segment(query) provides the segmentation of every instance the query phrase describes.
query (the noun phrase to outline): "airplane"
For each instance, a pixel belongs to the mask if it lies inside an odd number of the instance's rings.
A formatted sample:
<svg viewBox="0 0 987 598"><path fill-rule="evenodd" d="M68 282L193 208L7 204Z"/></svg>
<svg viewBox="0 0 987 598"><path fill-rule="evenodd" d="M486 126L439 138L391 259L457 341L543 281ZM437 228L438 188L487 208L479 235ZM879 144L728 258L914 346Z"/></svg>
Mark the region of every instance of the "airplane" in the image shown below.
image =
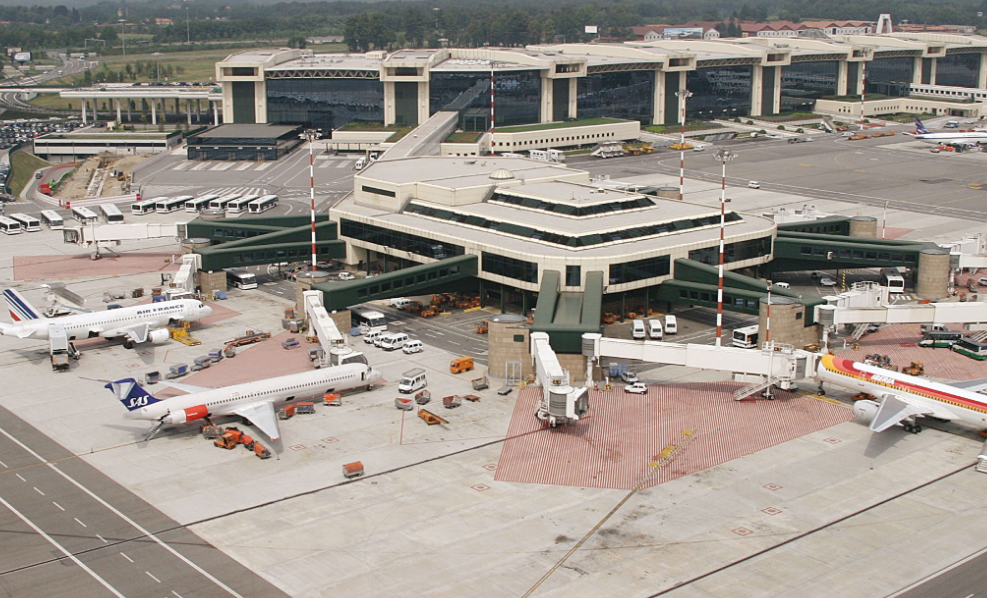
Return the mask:
<svg viewBox="0 0 987 598"><path fill-rule="evenodd" d="M149 342L160 343L170 338L166 326L176 321L195 321L212 314L212 308L205 305L200 300L183 299L160 302L111 310L70 315L57 318L46 318L15 290L5 288L3 292L13 324L0 323L0 335L22 338L48 339L50 327L62 327L68 339L101 337L109 339L124 337L124 347L130 349L137 343Z"/></svg>
<svg viewBox="0 0 987 598"><path fill-rule="evenodd" d="M827 382L846 389L868 393L880 400L858 400L852 408L857 416L870 421L869 428L875 432L880 432L899 424L908 432L918 434L922 429L915 419L927 416L945 420L957 420L982 427L987 426L987 398L983 394L955 386L936 382L829 355L822 355L819 360L816 371L816 377L820 383Z"/></svg>
<svg viewBox="0 0 987 598"><path fill-rule="evenodd" d="M128 410L127 418L156 422L144 438L149 441L164 425L177 425L217 416L234 415L247 419L273 441L277 441L280 436L274 404L321 396L325 393L335 392L365 386L369 391L382 375L365 363L352 363L338 366L217 388L207 388L171 383L174 387L194 391L190 394L159 400L140 386L134 378L126 378L105 384Z"/></svg>
<svg viewBox="0 0 987 598"><path fill-rule="evenodd" d="M916 133L904 133L912 136L917 140L934 144L952 144L987 143L987 131L954 132L946 133L932 133L926 128L920 119L916 117L914 120L916 128Z"/></svg>

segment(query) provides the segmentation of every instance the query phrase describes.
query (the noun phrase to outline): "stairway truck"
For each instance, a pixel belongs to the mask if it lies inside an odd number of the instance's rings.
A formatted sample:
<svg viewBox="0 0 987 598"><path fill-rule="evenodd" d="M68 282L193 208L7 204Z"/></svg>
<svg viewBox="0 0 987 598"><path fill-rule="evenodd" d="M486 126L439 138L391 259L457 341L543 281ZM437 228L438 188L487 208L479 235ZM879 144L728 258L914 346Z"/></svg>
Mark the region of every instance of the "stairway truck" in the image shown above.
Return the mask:
<svg viewBox="0 0 987 598"><path fill-rule="evenodd" d="M49 326L50 358L53 371L65 371L69 369L72 352L69 340L63 326Z"/></svg>

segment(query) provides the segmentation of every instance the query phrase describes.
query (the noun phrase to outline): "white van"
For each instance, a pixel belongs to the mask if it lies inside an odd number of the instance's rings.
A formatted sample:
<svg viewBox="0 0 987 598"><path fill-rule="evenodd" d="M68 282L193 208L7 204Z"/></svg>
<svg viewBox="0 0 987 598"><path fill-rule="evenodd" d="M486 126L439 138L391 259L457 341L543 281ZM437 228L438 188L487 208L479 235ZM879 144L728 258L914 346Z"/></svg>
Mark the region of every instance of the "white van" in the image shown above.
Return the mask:
<svg viewBox="0 0 987 598"><path fill-rule="evenodd" d="M410 339L407 333L393 333L385 336L381 339L380 348L386 351L391 351L403 347L404 343Z"/></svg>
<svg viewBox="0 0 987 598"><path fill-rule="evenodd" d="M677 320L676 316L672 315L664 315L664 329L665 333L670 334L677 334Z"/></svg>
<svg viewBox="0 0 987 598"><path fill-rule="evenodd" d="M636 319L632 321L632 339L640 339L642 340L646 338L646 329L644 321Z"/></svg>
<svg viewBox="0 0 987 598"><path fill-rule="evenodd" d="M410 354L415 353L422 352L424 348L422 341L418 340L410 340L405 342L402 349L405 354Z"/></svg>
<svg viewBox="0 0 987 598"><path fill-rule="evenodd" d="M663 329L661 321L656 319L649 319L648 322L648 334L651 339L656 340L661 340L663 337Z"/></svg>
<svg viewBox="0 0 987 598"><path fill-rule="evenodd" d="M413 300L405 297L399 297L390 299L389 306L399 309L403 309L409 305L413 303Z"/></svg>
<svg viewBox="0 0 987 598"><path fill-rule="evenodd" d="M354 166L355 171L356 170L362 170L366 165L367 161L366 157L360 157L356 162Z"/></svg>
<svg viewBox="0 0 987 598"><path fill-rule="evenodd" d="M417 368L403 373L402 378L398 386L399 393L407 394L423 388L427 385L425 369Z"/></svg>
<svg viewBox="0 0 987 598"><path fill-rule="evenodd" d="M370 331L363 335L363 339L365 343L370 344L376 344L377 339L384 335L384 332L378 330Z"/></svg>

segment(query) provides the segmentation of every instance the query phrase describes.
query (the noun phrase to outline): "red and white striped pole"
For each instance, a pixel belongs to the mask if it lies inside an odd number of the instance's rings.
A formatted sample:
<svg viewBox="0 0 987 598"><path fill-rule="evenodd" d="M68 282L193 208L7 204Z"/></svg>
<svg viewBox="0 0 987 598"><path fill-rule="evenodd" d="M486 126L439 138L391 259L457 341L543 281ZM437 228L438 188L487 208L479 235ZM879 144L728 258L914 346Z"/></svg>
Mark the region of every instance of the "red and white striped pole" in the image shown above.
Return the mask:
<svg viewBox="0 0 987 598"><path fill-rule="evenodd" d="M680 108L681 133L680 138L680 188L679 199L681 202L684 198L684 167L685 145L686 102L687 98L692 96L692 93L685 89L681 89L675 93L678 97L680 102L679 110Z"/></svg>
<svg viewBox="0 0 987 598"><path fill-rule="evenodd" d="M864 130L865 110L866 77L866 61L861 61L861 79L862 83L861 88L861 100L860 123L860 130Z"/></svg>
<svg viewBox="0 0 987 598"><path fill-rule="evenodd" d="M495 120L495 83L493 63L491 61L490 80L490 151L491 155L495 155L494 142Z"/></svg>
<svg viewBox="0 0 987 598"><path fill-rule="evenodd" d="M316 131L307 129L306 134L309 144L310 172L311 232L311 271L317 270L317 252L315 206L314 179L314 159L313 146L316 135Z"/></svg>
<svg viewBox="0 0 987 598"><path fill-rule="evenodd" d="M722 343L722 329L723 307L725 249L725 211L726 197L725 192L726 170L726 162L735 158L736 154L728 150L720 149L714 156L721 161L721 208L718 267L718 284L715 346L719 347Z"/></svg>

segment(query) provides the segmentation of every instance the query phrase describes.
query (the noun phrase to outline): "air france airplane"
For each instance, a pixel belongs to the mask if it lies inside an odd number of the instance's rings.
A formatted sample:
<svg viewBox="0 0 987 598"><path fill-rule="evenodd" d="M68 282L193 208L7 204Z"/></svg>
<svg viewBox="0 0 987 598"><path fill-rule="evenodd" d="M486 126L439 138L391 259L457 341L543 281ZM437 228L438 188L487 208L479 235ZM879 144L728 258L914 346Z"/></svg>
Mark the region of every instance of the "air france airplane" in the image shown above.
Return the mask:
<svg viewBox="0 0 987 598"><path fill-rule="evenodd" d="M932 133L926 128L920 119L916 117L915 120L916 131L914 134L910 133L905 133L913 136L917 140L934 144L972 144L987 143L987 132L979 131L940 133Z"/></svg>
<svg viewBox="0 0 987 598"><path fill-rule="evenodd" d="M217 416L234 415L246 418L274 442L280 437L274 403L289 402L298 399L320 397L327 393L362 387L369 389L381 378L381 373L363 362L343 365L218 388L205 388L182 384L171 384L175 387L195 391L190 394L164 399L158 399L145 390L132 377L105 384L128 410L127 418L156 422L144 439L148 440L166 425L178 425Z"/></svg>
<svg viewBox="0 0 987 598"><path fill-rule="evenodd" d="M167 340L169 336L167 325L180 321L194 321L207 317L213 310L198 300L188 299L173 300L111 310L71 315L51 319L46 318L15 290L5 288L3 292L13 324L0 323L0 335L39 339L48 339L50 326L61 326L69 340L98 337L111 338L124 337L124 347L131 349L137 343L149 342L158 343Z"/></svg>

